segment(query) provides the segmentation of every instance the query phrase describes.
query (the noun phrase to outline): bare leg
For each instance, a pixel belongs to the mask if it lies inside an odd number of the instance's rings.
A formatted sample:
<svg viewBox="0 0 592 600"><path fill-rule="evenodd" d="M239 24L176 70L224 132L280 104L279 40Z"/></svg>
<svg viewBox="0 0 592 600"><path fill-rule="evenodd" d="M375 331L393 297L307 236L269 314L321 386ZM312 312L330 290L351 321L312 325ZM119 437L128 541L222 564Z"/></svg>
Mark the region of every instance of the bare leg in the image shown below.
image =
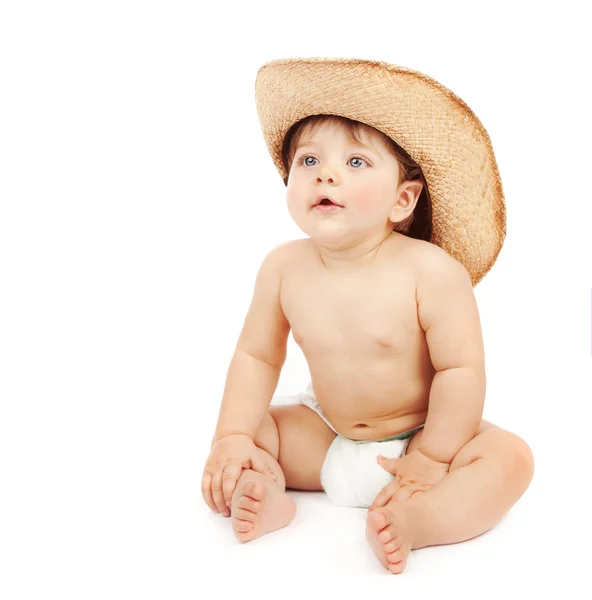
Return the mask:
<svg viewBox="0 0 592 600"><path fill-rule="evenodd" d="M270 408L270 412L265 418L255 439L264 459L278 476L277 483L267 476L249 469L243 470L234 492L231 505L232 526L239 541L246 542L287 525L292 521L296 513L296 504L285 492L286 487L304 490L321 490L320 471L328 448L335 437L334 433L314 411L302 405L284 405Z"/></svg>
<svg viewBox="0 0 592 600"><path fill-rule="evenodd" d="M534 462L530 449L521 438L498 427L482 427L480 433L462 448L453 461L448 475L429 491L416 494L404 502L390 502L386 506L369 511L366 529L366 536L379 561L393 573L400 573L404 570L410 550L427 546L461 542L480 535L497 524L523 494L529 485L534 473ZM419 438L410 444L408 454L419 444Z"/></svg>

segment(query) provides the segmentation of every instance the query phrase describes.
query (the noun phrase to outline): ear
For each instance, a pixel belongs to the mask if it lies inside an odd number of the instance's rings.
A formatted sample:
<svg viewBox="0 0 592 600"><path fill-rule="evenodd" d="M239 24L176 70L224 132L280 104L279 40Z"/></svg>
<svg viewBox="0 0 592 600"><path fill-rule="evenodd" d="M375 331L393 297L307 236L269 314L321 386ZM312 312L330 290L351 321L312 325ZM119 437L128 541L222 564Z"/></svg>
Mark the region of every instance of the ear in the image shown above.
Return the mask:
<svg viewBox="0 0 592 600"><path fill-rule="evenodd" d="M401 222L412 214L419 199L423 186L423 182L416 180L403 181L399 189L397 200L388 218L394 223Z"/></svg>

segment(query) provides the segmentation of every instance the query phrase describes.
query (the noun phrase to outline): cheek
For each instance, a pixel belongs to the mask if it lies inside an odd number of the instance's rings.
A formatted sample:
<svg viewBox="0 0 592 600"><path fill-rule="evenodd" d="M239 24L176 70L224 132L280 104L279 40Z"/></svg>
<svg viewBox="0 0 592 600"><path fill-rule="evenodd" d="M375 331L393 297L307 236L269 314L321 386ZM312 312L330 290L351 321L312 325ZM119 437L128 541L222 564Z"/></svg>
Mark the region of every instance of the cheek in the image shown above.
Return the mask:
<svg viewBox="0 0 592 600"><path fill-rule="evenodd" d="M297 191L293 188L292 189L288 188L286 195L286 203L289 210L292 211L298 206L298 195Z"/></svg>
<svg viewBox="0 0 592 600"><path fill-rule="evenodd" d="M286 193L286 207L289 214L293 220L298 221L303 213L303 202L297 191L293 188L292 190L288 189Z"/></svg>
<svg viewBox="0 0 592 600"><path fill-rule="evenodd" d="M351 196L354 200L357 208L362 212L369 213L383 213L389 210L390 206L389 198L394 197L395 191L391 184L384 184L379 181L371 181L361 185L354 191Z"/></svg>
<svg viewBox="0 0 592 600"><path fill-rule="evenodd" d="M382 203L380 195L372 192L366 188L361 190L355 196L355 205L358 210L363 213L372 213L378 211Z"/></svg>

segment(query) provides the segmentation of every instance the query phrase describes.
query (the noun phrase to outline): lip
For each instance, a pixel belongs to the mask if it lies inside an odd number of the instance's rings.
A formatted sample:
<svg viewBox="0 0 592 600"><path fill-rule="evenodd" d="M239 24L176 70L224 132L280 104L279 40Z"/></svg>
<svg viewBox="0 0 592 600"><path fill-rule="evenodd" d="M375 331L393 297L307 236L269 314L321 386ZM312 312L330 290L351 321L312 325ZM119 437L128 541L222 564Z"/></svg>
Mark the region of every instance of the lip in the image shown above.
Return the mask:
<svg viewBox="0 0 592 600"><path fill-rule="evenodd" d="M313 209L318 211L321 212L331 212L335 211L340 210L345 207L338 205L333 204L331 205L326 205L318 204L313 207Z"/></svg>
<svg viewBox="0 0 592 600"><path fill-rule="evenodd" d="M316 198L312 207L324 211L340 208L344 208L344 206L337 203L331 196L324 194L319 194ZM320 202L324 199L329 199L334 204L330 205L321 205Z"/></svg>

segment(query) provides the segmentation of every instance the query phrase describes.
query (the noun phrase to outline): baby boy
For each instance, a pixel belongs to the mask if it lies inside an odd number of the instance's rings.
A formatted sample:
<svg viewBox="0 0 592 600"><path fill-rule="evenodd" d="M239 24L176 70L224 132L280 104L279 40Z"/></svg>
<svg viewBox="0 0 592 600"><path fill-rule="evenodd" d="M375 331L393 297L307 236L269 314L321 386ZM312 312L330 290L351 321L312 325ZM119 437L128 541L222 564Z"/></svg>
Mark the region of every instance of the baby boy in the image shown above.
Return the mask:
<svg viewBox="0 0 592 600"><path fill-rule="evenodd" d="M362 474L378 469L385 478L365 503L349 499L343 504L367 506L366 537L379 562L394 574L404 571L411 549L468 540L492 528L525 492L533 476L533 457L523 439L482 419L485 396L484 350L471 273L447 251L431 241L437 200L419 166L391 137L366 123L342 116L346 111L325 109L299 119L282 140L282 160L287 176L287 206L292 219L308 237L281 244L267 254L258 272L253 297L228 372L216 430L202 480L202 495L211 509L229 517L238 540L245 542L290 524L297 508L285 489L326 490L331 499L350 498L340 485L347 478L348 462L342 457L343 476L330 472L329 457L347 447L364 453ZM269 407L285 361L290 330L306 358L312 380L308 390L292 404ZM312 65L344 70L337 80L344 81L351 64L318 61ZM316 72L311 75L316 90L327 78ZM370 62L369 70L385 69Z"/></svg>

